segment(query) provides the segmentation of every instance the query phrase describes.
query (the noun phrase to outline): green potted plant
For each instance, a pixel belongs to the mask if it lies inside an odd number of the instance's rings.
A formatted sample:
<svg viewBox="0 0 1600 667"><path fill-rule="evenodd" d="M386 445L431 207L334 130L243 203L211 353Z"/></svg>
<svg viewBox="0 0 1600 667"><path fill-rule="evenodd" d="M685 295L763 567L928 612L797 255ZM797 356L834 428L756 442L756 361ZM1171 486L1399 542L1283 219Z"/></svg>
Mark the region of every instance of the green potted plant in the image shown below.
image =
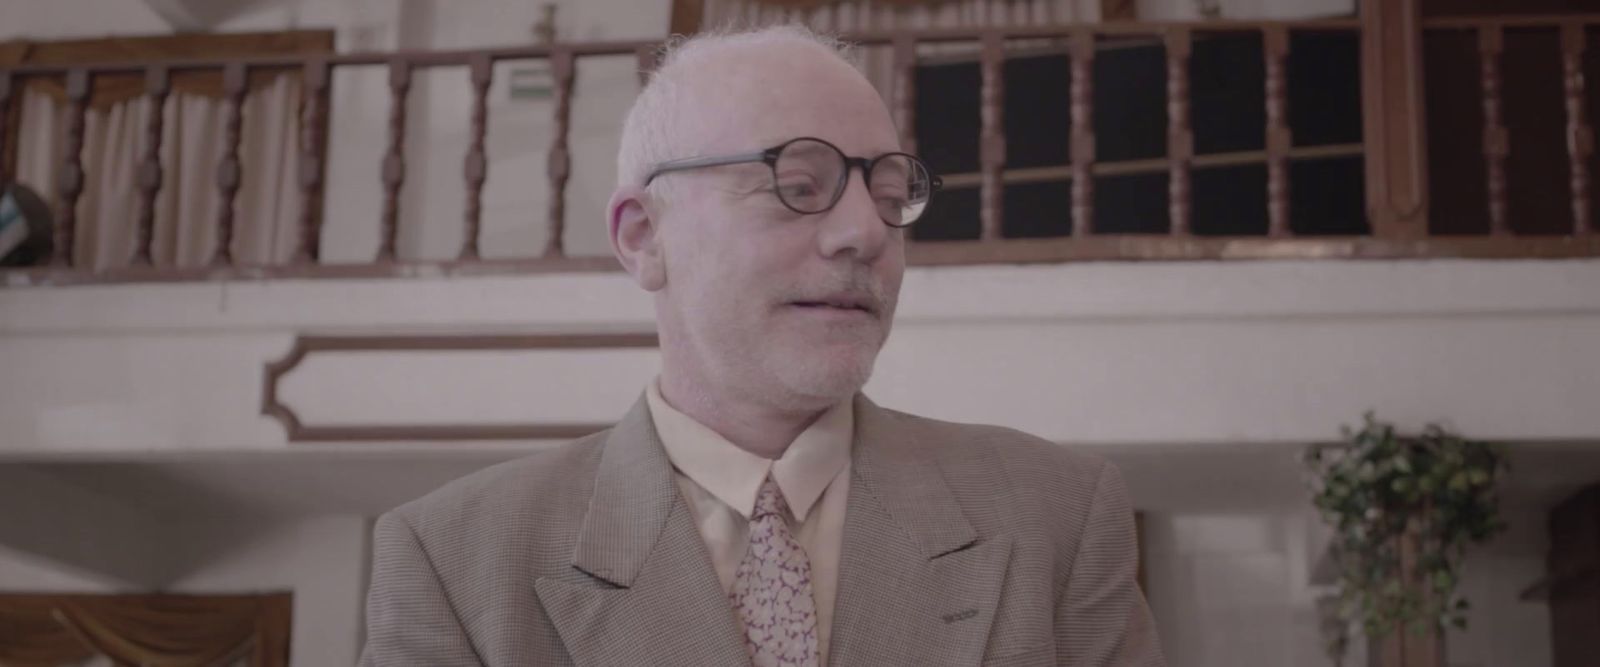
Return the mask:
<svg viewBox="0 0 1600 667"><path fill-rule="evenodd" d="M1381 654L1374 664L1435 667L1443 665L1441 630L1446 627L1465 628L1469 603L1457 594L1466 547L1484 542L1505 529L1494 488L1508 468L1502 447L1488 443L1469 441L1432 423L1419 434L1403 434L1368 413L1360 430L1343 427L1343 443L1313 447L1305 457L1313 474L1314 505L1335 531L1331 547L1340 566L1338 614L1347 623L1360 623L1370 641L1369 650Z"/></svg>

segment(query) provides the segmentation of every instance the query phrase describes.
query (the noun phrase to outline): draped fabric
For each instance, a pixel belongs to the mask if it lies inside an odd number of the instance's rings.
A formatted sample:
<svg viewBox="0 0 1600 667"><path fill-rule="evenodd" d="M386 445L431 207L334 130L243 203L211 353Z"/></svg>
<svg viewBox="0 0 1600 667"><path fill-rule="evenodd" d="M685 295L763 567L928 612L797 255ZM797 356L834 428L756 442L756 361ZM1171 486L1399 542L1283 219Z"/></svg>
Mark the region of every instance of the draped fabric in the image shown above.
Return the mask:
<svg viewBox="0 0 1600 667"><path fill-rule="evenodd" d="M81 642L69 626L59 621L48 606L36 605L18 605L0 598L0 665L7 667L57 667L81 662L94 657L95 650Z"/></svg>
<svg viewBox="0 0 1600 667"><path fill-rule="evenodd" d="M287 664L291 596L286 593L260 596L92 595L0 595L0 665L7 667L58 667L79 664L101 655L119 667L214 667L242 664L252 667L281 667Z"/></svg>
<svg viewBox="0 0 1600 667"><path fill-rule="evenodd" d="M236 261L246 264L277 264L293 255L301 195L299 188L300 82L298 75L283 74L249 93L244 101L240 156L243 168L235 205L233 251ZM217 250L217 223L222 197L217 185L217 167L224 153L225 102L207 95L174 91L165 101L161 153L164 180L157 196L152 252L156 266L204 266ZM137 174L148 144L147 124L154 105L142 96L87 111L82 157L86 183L78 204L78 226L73 265L98 270L126 266L134 255L140 197ZM31 87L23 92L16 179L58 205L57 185L67 148L68 107L62 99Z"/></svg>
<svg viewBox="0 0 1600 667"><path fill-rule="evenodd" d="M216 250L221 194L217 186L227 113L220 68L170 71L170 93L162 109L152 109L143 72L102 73L92 76L82 155L85 183L79 202L73 265L98 270L126 266L134 254L140 197L138 173L145 158L150 115L163 113L162 186L157 198L152 254L156 266L196 267L208 264ZM234 207L233 251L237 264L280 264L294 253L300 202L301 71L299 67L254 67L249 70L240 148L241 180ZM331 29L259 33L207 33L152 37L123 37L41 42L16 41L0 43L0 68L203 60L213 62L266 57L302 58L333 53L334 33ZM22 77L19 109L5 143L13 163L7 173L51 201L60 219L57 185L65 160L68 119L64 76Z"/></svg>
<svg viewBox="0 0 1600 667"><path fill-rule="evenodd" d="M216 61L271 55L303 56L332 53L335 33L326 30L258 33L201 33L154 37L117 37L43 42L13 41L0 43L0 68L35 65L62 66L127 62L140 63L199 59ZM143 72L100 73L93 78L89 105L101 111L142 96L147 88ZM221 98L224 92L221 68L199 70L180 70L169 73L172 93ZM67 99L63 77L28 77L24 88L47 94L62 102ZM252 90L265 88L280 76L295 70L281 68L252 68L248 81Z"/></svg>

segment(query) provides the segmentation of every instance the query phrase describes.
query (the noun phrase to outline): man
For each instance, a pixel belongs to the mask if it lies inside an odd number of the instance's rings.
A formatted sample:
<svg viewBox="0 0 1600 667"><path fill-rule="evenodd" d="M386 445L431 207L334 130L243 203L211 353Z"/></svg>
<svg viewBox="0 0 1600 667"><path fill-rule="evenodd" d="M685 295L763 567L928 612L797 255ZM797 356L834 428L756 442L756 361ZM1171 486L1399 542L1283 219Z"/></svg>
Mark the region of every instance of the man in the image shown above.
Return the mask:
<svg viewBox="0 0 1600 667"><path fill-rule="evenodd" d="M1109 463L1011 430L940 422L886 410L859 395L893 320L904 265L905 227L920 218L937 183L917 158L898 153L898 134L880 97L832 43L800 28L786 27L694 38L671 49L626 121L619 157L619 185L608 207L612 248L632 279L655 296L662 372L631 412L606 432L476 473L383 516L377 524L365 665L577 665L603 667L659 665L1164 665L1146 604L1135 582L1137 558L1131 511L1122 481Z"/></svg>

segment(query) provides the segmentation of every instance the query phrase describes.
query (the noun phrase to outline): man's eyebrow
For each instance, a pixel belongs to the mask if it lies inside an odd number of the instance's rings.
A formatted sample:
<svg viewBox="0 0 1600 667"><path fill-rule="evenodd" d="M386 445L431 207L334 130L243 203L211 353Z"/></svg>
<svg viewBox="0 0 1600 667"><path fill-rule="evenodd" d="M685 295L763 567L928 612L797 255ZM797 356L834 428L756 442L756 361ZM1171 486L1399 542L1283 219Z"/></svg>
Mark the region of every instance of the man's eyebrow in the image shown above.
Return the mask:
<svg viewBox="0 0 1600 667"><path fill-rule="evenodd" d="M734 190L747 193L763 189L771 185L771 172L763 163L746 163L725 166L719 168L727 169L730 177L724 183L723 189Z"/></svg>

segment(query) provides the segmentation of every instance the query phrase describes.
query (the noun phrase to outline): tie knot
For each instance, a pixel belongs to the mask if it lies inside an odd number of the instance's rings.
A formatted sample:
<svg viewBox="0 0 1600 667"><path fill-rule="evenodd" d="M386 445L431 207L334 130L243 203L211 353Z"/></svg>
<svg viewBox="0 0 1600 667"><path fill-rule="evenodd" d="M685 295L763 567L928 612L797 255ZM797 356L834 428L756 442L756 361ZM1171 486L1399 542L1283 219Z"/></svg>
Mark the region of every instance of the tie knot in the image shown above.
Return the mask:
<svg viewBox="0 0 1600 667"><path fill-rule="evenodd" d="M757 498L752 520L774 515L785 518L789 511L788 505L774 479L769 476L763 484Z"/></svg>

